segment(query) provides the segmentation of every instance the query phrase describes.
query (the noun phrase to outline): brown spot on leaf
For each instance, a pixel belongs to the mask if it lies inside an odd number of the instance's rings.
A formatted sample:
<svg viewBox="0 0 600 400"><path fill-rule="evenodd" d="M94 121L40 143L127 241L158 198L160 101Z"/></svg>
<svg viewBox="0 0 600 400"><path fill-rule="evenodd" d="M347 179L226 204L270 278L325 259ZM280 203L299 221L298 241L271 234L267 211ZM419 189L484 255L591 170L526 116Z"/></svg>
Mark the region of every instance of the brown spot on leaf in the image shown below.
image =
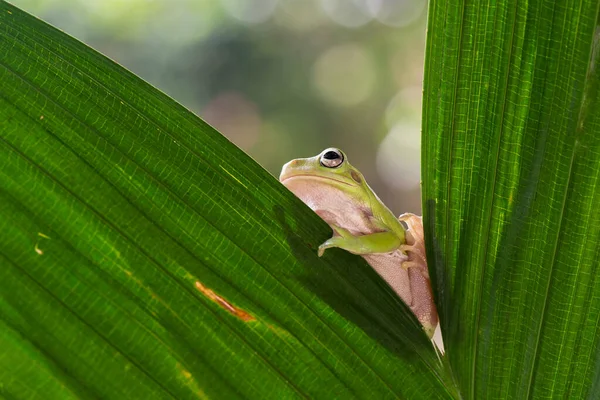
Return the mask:
<svg viewBox="0 0 600 400"><path fill-rule="evenodd" d="M253 316L247 312L233 305L210 289L205 286L200 282L196 280L195 286L201 293L212 301L216 303L231 314L237 317L246 322L256 320Z"/></svg>

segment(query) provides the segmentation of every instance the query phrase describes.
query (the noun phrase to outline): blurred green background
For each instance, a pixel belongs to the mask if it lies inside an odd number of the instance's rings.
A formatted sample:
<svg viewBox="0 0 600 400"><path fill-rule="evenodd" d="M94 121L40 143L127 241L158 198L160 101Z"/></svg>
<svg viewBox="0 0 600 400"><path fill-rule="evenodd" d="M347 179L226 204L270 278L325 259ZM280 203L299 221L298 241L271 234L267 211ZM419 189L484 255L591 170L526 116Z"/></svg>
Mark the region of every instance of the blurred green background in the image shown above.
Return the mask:
<svg viewBox="0 0 600 400"><path fill-rule="evenodd" d="M426 0L11 0L14 4L59 28L101 52L168 94L215 127L277 177L283 164L293 158L313 156L330 146L341 147L385 203L397 214L404 212L420 213L420 132L422 80L426 21Z"/></svg>

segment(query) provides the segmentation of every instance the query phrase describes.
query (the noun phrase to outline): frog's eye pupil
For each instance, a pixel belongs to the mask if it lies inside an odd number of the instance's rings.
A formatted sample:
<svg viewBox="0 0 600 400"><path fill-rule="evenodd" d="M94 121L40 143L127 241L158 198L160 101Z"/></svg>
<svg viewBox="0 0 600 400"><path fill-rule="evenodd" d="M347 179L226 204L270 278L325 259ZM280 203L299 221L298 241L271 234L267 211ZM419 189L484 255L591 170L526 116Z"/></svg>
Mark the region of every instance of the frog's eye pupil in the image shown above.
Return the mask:
<svg viewBox="0 0 600 400"><path fill-rule="evenodd" d="M339 153L338 153L334 151L329 151L325 153L323 157L326 159L330 159L331 160L339 158L341 158Z"/></svg>
<svg viewBox="0 0 600 400"><path fill-rule="evenodd" d="M338 167L342 164L344 159L342 154L339 150L335 149L331 149L324 152L321 157L320 161L322 166L329 168L334 168Z"/></svg>

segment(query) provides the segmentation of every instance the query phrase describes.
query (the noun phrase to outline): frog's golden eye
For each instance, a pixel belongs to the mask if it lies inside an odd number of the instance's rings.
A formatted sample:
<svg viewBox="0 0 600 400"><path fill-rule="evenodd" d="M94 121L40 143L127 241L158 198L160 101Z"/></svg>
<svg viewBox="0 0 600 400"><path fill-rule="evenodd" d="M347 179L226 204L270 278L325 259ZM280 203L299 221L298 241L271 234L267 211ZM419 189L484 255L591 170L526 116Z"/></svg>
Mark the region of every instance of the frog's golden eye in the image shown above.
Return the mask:
<svg viewBox="0 0 600 400"><path fill-rule="evenodd" d="M329 168L337 168L343 163L344 159L343 153L339 149L331 148L324 151L321 157L320 162L322 166Z"/></svg>

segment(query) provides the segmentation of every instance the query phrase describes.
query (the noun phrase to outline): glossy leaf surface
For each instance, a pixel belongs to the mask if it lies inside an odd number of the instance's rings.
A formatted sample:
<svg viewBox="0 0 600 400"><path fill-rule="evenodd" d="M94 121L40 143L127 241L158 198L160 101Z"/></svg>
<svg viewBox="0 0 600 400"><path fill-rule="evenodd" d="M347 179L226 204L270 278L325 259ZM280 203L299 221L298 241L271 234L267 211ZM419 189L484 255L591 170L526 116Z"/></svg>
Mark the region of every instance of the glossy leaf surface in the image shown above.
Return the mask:
<svg viewBox="0 0 600 400"><path fill-rule="evenodd" d="M360 258L335 250L319 260L315 248L332 233L328 227L261 167L197 117L116 64L59 31L5 3L0 5L0 394L9 398L293 398L297 397L344 398L448 398L436 354L407 308Z"/></svg>
<svg viewBox="0 0 600 400"><path fill-rule="evenodd" d="M465 399L598 398L600 287L599 273L600 237L600 105L598 101L598 1L482 1L433 1L430 8L424 93L423 196L429 262L434 277L449 360Z"/></svg>

